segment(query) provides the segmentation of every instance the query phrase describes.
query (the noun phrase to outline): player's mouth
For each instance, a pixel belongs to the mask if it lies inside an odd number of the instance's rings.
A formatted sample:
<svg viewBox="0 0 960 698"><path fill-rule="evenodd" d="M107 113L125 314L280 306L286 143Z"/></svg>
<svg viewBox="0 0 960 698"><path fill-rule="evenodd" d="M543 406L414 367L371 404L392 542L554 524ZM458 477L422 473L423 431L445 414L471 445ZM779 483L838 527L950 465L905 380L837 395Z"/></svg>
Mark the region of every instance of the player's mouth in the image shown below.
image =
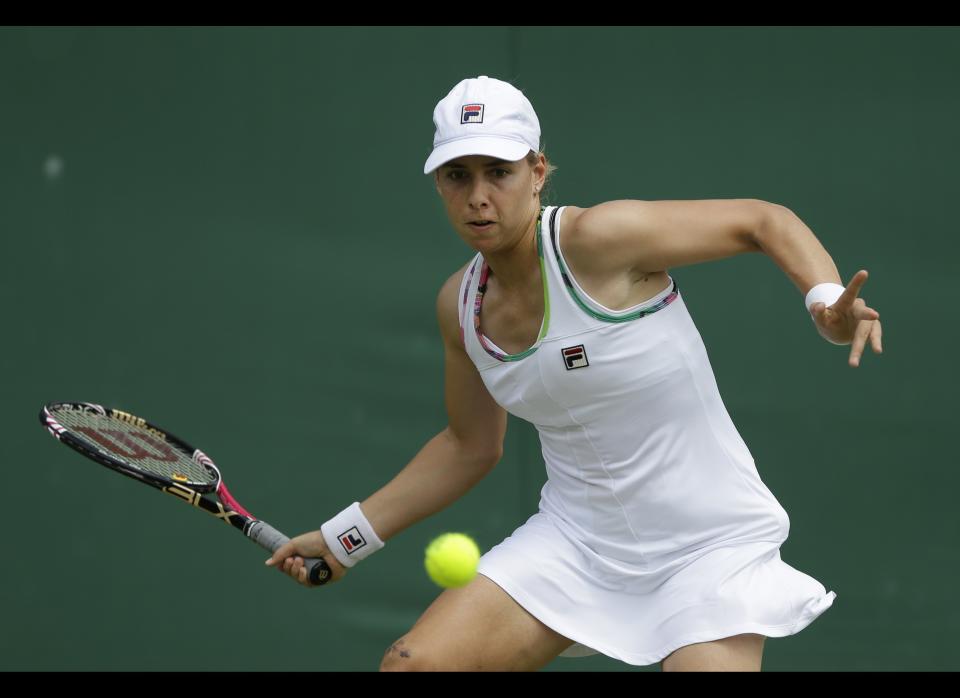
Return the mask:
<svg viewBox="0 0 960 698"><path fill-rule="evenodd" d="M468 225L478 231L483 231L489 229L494 223L493 221L485 220L478 221L472 221L468 222Z"/></svg>

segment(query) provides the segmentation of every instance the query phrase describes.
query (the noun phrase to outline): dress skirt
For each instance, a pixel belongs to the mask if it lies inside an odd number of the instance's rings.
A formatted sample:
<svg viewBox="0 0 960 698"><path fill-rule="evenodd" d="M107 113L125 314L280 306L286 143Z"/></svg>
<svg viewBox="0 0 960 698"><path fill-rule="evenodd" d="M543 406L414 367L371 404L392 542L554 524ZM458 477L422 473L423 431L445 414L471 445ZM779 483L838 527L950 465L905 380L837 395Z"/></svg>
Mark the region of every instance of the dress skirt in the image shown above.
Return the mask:
<svg viewBox="0 0 960 698"><path fill-rule="evenodd" d="M498 585L538 620L575 643L561 656L583 656L600 653L633 665L647 665L659 662L681 647L746 633L782 638L799 632L832 605L836 593L827 591L821 583L782 561L778 541L721 543L676 557L660 569L644 568L599 556L564 530L563 521L541 510L506 539L482 556L478 571Z"/></svg>

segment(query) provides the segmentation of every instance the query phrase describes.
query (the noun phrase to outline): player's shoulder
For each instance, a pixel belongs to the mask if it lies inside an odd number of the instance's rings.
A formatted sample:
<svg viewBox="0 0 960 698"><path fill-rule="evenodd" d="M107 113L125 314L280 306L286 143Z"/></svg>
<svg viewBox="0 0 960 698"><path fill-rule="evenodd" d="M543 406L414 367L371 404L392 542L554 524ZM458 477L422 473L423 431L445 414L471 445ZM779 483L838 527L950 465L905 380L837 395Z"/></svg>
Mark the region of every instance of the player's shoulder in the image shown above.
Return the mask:
<svg viewBox="0 0 960 698"><path fill-rule="evenodd" d="M581 214L589 209L589 207L583 207L572 205L561 205L557 207L562 211L562 219L565 223L572 220L576 220Z"/></svg>
<svg viewBox="0 0 960 698"><path fill-rule="evenodd" d="M442 302L456 306L461 283L466 272L474 262L475 257L471 257L467 262L449 276L443 283L438 294L438 303Z"/></svg>
<svg viewBox="0 0 960 698"><path fill-rule="evenodd" d="M444 336L459 336L459 293L463 276L474 262L475 256L470 259L444 281L438 293L437 300L437 314Z"/></svg>
<svg viewBox="0 0 960 698"><path fill-rule="evenodd" d="M634 220L652 210L651 205L657 202L637 200L610 200L588 207L565 206L561 220L561 226L564 234L571 237L578 236L587 244L600 238L604 232L612 227L616 227L625 217Z"/></svg>
<svg viewBox="0 0 960 698"><path fill-rule="evenodd" d="M625 262L631 257L623 251L632 243L630 236L623 235L624 229L632 230L642 226L650 217L650 202L635 200L610 200L586 208L567 207L561 219L561 246L564 254L572 265L583 274L617 272L623 271Z"/></svg>
<svg viewBox="0 0 960 698"><path fill-rule="evenodd" d="M577 230L581 217L589 208L578 207L578 206L567 205L559 207L562 211L560 222L560 226L565 235L573 232Z"/></svg>
<svg viewBox="0 0 960 698"><path fill-rule="evenodd" d="M560 244L564 254L575 267L582 270L589 266L584 260L588 261L596 255L604 252L604 236L601 230L598 234L595 222L597 218L597 210L605 204L601 204L591 207L565 206L559 222L560 236Z"/></svg>

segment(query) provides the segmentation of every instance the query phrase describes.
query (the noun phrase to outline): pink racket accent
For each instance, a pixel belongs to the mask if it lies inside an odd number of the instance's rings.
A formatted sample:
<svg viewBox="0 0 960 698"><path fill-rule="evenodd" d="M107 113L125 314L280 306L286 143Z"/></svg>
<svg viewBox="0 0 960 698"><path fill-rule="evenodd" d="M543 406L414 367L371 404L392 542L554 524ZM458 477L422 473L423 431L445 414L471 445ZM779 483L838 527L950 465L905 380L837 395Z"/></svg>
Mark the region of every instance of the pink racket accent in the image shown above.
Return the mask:
<svg viewBox="0 0 960 698"><path fill-rule="evenodd" d="M199 464L216 468L216 467L212 460L208 456L198 449L196 449L192 455L192 459Z"/></svg>
<svg viewBox="0 0 960 698"><path fill-rule="evenodd" d="M255 520L256 517L246 510L235 500L227 489L221 479L217 489L217 495L227 506L242 515Z"/></svg>
<svg viewBox="0 0 960 698"><path fill-rule="evenodd" d="M63 427L47 412L47 416L45 418L47 428L50 434L60 440L60 435L67 430Z"/></svg>

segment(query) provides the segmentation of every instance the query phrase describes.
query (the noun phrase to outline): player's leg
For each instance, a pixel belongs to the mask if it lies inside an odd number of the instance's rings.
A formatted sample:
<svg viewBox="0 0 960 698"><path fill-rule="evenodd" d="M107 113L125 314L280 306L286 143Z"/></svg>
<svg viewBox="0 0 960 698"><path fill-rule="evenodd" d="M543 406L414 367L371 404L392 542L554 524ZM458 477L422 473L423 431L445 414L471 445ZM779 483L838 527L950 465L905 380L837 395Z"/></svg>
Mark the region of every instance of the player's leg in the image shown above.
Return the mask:
<svg viewBox="0 0 960 698"><path fill-rule="evenodd" d="M409 631L386 651L381 666L381 671L428 670L462 670L467 671L490 670L533 670L548 664L573 642L550 629L527 612L500 587L483 575L478 575L463 588L445 590L431 605Z"/></svg>
<svg viewBox="0 0 960 698"><path fill-rule="evenodd" d="M754 634L743 634L714 641L689 645L678 649L662 661L662 671L760 671L765 636Z"/></svg>

